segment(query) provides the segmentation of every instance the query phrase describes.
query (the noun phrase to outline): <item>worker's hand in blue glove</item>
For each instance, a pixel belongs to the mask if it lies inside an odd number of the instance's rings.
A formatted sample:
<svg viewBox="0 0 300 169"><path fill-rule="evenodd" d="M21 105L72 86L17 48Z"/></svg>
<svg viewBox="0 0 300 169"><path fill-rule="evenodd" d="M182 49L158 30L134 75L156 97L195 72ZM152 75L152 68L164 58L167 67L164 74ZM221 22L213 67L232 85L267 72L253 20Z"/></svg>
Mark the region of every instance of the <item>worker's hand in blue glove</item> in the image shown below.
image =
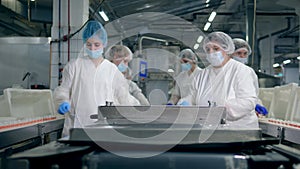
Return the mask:
<svg viewBox="0 0 300 169"><path fill-rule="evenodd" d="M68 112L70 111L70 104L68 102L64 102L61 104L60 105L58 109L58 113L63 115Z"/></svg>
<svg viewBox="0 0 300 169"><path fill-rule="evenodd" d="M189 106L191 104L189 102L185 101L182 102L178 105L183 106Z"/></svg>
<svg viewBox="0 0 300 169"><path fill-rule="evenodd" d="M165 105L169 106L174 105L172 103L168 103Z"/></svg>
<svg viewBox="0 0 300 169"><path fill-rule="evenodd" d="M266 108L264 106L257 104L255 108L255 111L259 114L264 115L264 116L268 114L268 112Z"/></svg>

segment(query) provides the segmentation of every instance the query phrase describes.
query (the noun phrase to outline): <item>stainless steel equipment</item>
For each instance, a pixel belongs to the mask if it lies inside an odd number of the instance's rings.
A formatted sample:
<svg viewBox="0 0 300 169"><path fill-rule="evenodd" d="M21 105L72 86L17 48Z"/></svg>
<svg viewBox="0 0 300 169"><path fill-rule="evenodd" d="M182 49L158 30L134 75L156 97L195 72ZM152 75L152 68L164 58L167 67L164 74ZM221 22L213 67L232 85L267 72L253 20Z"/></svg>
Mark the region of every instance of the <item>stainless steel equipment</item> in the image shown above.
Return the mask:
<svg viewBox="0 0 300 169"><path fill-rule="evenodd" d="M131 62L132 73L133 80L136 81L139 86L142 90L145 95L148 99L151 105L159 105L166 104L169 98L170 83L172 83L174 76L178 74L180 70L179 68L180 64L177 57L177 54L180 50L178 46L171 46L165 47L160 45L156 47L150 46L143 47L143 51L141 45L137 57L132 58L134 59ZM141 39L147 38L143 36ZM146 37L152 39L156 38Z"/></svg>
<svg viewBox="0 0 300 169"><path fill-rule="evenodd" d="M93 141L112 142L127 143L150 144L176 144L180 142L182 144L209 143L222 143L261 140L261 132L257 129L226 129L226 120L225 107L220 107L176 106L164 106L100 106L99 111L97 116L91 116L94 118L98 117L98 122L93 125L89 125L82 128L73 128L70 132L70 141ZM158 140L148 139L135 139L138 138L150 138L153 137L158 137ZM127 137L120 136L119 133L126 136Z"/></svg>
<svg viewBox="0 0 300 169"><path fill-rule="evenodd" d="M263 134L271 136L276 137L282 142L286 141L291 142L296 144L300 144L300 123L298 122L294 122L285 120L269 118L263 118L265 119L260 119L259 124Z"/></svg>
<svg viewBox="0 0 300 169"><path fill-rule="evenodd" d="M225 124L225 120L226 116L225 111L225 107L210 107L188 106L176 106L154 105L149 106L100 106L98 109L98 119L100 124L104 119L110 124L115 124L113 125L121 124L125 124L129 125L138 123L141 124L191 124L204 125L204 123L219 124Z"/></svg>
<svg viewBox="0 0 300 169"><path fill-rule="evenodd" d="M75 128L71 130L70 138L63 138L56 142L46 145L11 156L6 162L6 169L20 168L24 169L47 168L76 168L80 169L121 168L166 168L170 169L192 168L221 169L230 168L251 169L266 168L270 169L287 168L300 164L300 151L281 145L277 145L280 139L274 138L262 138L261 130L245 129L225 129L226 121L220 120L224 117L225 107L201 107L191 106L183 107L173 106L169 107L165 106L104 106L99 108L99 113L91 116L98 119L97 124L86 126L83 128ZM207 136L207 140L202 139Z"/></svg>

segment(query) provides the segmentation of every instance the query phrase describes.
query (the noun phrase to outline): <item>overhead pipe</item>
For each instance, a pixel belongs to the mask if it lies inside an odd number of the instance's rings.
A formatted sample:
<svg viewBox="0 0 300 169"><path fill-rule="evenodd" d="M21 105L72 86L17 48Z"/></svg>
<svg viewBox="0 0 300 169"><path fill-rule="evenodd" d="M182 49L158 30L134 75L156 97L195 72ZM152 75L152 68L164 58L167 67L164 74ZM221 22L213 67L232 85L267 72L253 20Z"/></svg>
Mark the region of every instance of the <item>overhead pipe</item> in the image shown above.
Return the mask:
<svg viewBox="0 0 300 169"><path fill-rule="evenodd" d="M291 27L291 23L290 19L292 18L288 17L287 20L287 27L281 30L271 33L271 36L274 36L282 33L288 31ZM259 42L264 39L270 36L268 35L264 35L266 36L261 36L263 37L258 38L258 42Z"/></svg>
<svg viewBox="0 0 300 169"><path fill-rule="evenodd" d="M58 67L58 73L59 71L58 75L59 75L58 80L58 84L59 86L62 78L62 72L63 70L61 60L62 60L61 57L61 41L59 40L58 43L58 56L59 60ZM58 20L59 24L58 22L58 39L60 39L61 39L61 0L59 0L59 7L58 5L59 11L59 13L58 16L59 14L58 18L59 16Z"/></svg>
<svg viewBox="0 0 300 169"><path fill-rule="evenodd" d="M52 73L51 75L52 69L52 64L51 66L52 62L52 58L53 60L52 53L52 41L50 41L50 56L49 69L49 77L48 75L49 79L49 83L51 83L51 79Z"/></svg>
<svg viewBox="0 0 300 169"><path fill-rule="evenodd" d="M259 46L261 41L269 37L270 38L273 36L283 33L290 30L291 26L291 18L289 17L287 17L287 27L281 30L274 32L269 35L261 36L263 37L258 38L257 42L257 46L256 46L258 54L259 61L259 65L260 63L261 55Z"/></svg>
<svg viewBox="0 0 300 169"><path fill-rule="evenodd" d="M142 54L142 42L145 38L146 39L154 41L163 42L167 45L168 45L168 41L163 39L155 38L146 36L142 36L139 40L139 54Z"/></svg>
<svg viewBox="0 0 300 169"><path fill-rule="evenodd" d="M3 27L4 27L10 30L23 36L33 36L33 34L26 33L28 32L26 31L22 31L18 29L13 26L10 25L6 23L1 20L0 21L0 26Z"/></svg>
<svg viewBox="0 0 300 169"><path fill-rule="evenodd" d="M255 44L254 42L256 38L256 1L258 0L247 0L246 5L246 40L249 44L251 48L251 49L255 49ZM258 59L255 58L255 51L249 56L248 61L249 59L249 65L254 69L258 69L259 66Z"/></svg>
<svg viewBox="0 0 300 169"><path fill-rule="evenodd" d="M29 23L31 20L30 13L31 13L31 9L29 8L31 8L30 4L30 0L27 0L27 15Z"/></svg>
<svg viewBox="0 0 300 169"><path fill-rule="evenodd" d="M293 33L299 31L299 28L300 26L298 25L296 26L295 27L280 35L279 38L289 37L293 37L295 36L288 36L288 35ZM294 37L298 37L299 36L297 36Z"/></svg>
<svg viewBox="0 0 300 169"><path fill-rule="evenodd" d="M68 0L68 61L70 61L70 34L71 30L70 25L70 0Z"/></svg>
<svg viewBox="0 0 300 169"><path fill-rule="evenodd" d="M225 2L218 4L213 4L208 7L204 6L205 7L199 7L195 6L197 7L192 7L185 9L176 11L170 14L176 15L180 15L178 16L183 15L184 15L192 13L197 11L206 9L211 8L217 9L218 7L225 4Z"/></svg>
<svg viewBox="0 0 300 169"><path fill-rule="evenodd" d="M59 4L58 8L59 12L58 13L58 39L61 39L61 0L59 0ZM59 40L58 44L59 48L58 46L58 50L59 62L61 59L61 43Z"/></svg>
<svg viewBox="0 0 300 169"><path fill-rule="evenodd" d="M201 1L195 1L191 2L187 4L182 5L178 8L177 8L170 10L164 12L167 13L175 15L182 15L198 11L204 9L218 7L221 5L226 4L223 2L210 4L209 7L206 7L206 3L204 3Z"/></svg>

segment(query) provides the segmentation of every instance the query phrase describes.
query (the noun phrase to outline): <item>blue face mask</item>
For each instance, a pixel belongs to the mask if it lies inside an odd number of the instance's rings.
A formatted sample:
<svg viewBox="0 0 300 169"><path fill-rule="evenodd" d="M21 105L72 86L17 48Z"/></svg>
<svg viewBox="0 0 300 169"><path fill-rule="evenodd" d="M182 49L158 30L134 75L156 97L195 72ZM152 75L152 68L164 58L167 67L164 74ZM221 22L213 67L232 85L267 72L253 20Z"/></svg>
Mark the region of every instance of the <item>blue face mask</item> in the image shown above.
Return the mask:
<svg viewBox="0 0 300 169"><path fill-rule="evenodd" d="M182 63L181 66L181 70L184 71L189 71L192 67L193 66L189 63Z"/></svg>
<svg viewBox="0 0 300 169"><path fill-rule="evenodd" d="M85 52L91 57L89 58L96 59L100 57L102 57L103 52L103 48L96 50L91 50L87 48L85 48Z"/></svg>
<svg viewBox="0 0 300 169"><path fill-rule="evenodd" d="M222 51L219 51L217 52L212 53L206 55L208 56L206 58L211 65L217 67L215 66L220 66L224 60L224 58L221 52Z"/></svg>
<svg viewBox="0 0 300 169"><path fill-rule="evenodd" d="M119 71L124 72L125 72L128 67L129 66L125 65L123 61L118 65L118 67Z"/></svg>
<svg viewBox="0 0 300 169"><path fill-rule="evenodd" d="M233 59L244 64L246 64L248 62L248 58L241 58L237 56L233 56Z"/></svg>

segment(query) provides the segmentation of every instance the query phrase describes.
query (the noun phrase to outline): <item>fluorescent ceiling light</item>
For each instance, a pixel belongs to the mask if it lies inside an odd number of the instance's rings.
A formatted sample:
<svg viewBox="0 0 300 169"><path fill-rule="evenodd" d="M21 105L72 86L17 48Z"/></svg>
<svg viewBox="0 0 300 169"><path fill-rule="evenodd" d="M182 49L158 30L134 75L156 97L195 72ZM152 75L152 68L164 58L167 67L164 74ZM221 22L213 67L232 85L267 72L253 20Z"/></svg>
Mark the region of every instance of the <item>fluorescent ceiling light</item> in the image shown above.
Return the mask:
<svg viewBox="0 0 300 169"><path fill-rule="evenodd" d="M209 3L210 1L211 0L206 0L206 3Z"/></svg>
<svg viewBox="0 0 300 169"><path fill-rule="evenodd" d="M31 0L33 2L36 0Z"/></svg>
<svg viewBox="0 0 300 169"><path fill-rule="evenodd" d="M145 8L149 8L153 6L152 5L146 4L145 3Z"/></svg>
<svg viewBox="0 0 300 169"><path fill-rule="evenodd" d="M237 159L247 159L247 157L243 155L234 155L234 158Z"/></svg>
<svg viewBox="0 0 300 169"><path fill-rule="evenodd" d="M211 25L211 23L209 22L207 22L204 27L204 31L207 31Z"/></svg>
<svg viewBox="0 0 300 169"><path fill-rule="evenodd" d="M297 59L300 60L300 56L298 56Z"/></svg>
<svg viewBox="0 0 300 169"><path fill-rule="evenodd" d="M169 74L170 73L174 73L175 71L172 69L168 69Z"/></svg>
<svg viewBox="0 0 300 169"><path fill-rule="evenodd" d="M197 40L198 43L201 43L203 39L203 37L204 36L200 35Z"/></svg>
<svg viewBox="0 0 300 169"><path fill-rule="evenodd" d="M210 16L209 15L208 21L211 22L213 21L217 13L213 11Z"/></svg>
<svg viewBox="0 0 300 169"><path fill-rule="evenodd" d="M109 21L109 19L107 15L106 15L104 11L99 11L99 13L103 19L105 21Z"/></svg>
<svg viewBox="0 0 300 169"><path fill-rule="evenodd" d="M197 43L196 43L193 48L195 49L195 50L199 48L200 45Z"/></svg>
<svg viewBox="0 0 300 169"><path fill-rule="evenodd" d="M273 67L276 67L281 66L277 63L273 64Z"/></svg>
<svg viewBox="0 0 300 169"><path fill-rule="evenodd" d="M286 64L291 63L291 60L288 59L288 60L283 61L283 64Z"/></svg>

